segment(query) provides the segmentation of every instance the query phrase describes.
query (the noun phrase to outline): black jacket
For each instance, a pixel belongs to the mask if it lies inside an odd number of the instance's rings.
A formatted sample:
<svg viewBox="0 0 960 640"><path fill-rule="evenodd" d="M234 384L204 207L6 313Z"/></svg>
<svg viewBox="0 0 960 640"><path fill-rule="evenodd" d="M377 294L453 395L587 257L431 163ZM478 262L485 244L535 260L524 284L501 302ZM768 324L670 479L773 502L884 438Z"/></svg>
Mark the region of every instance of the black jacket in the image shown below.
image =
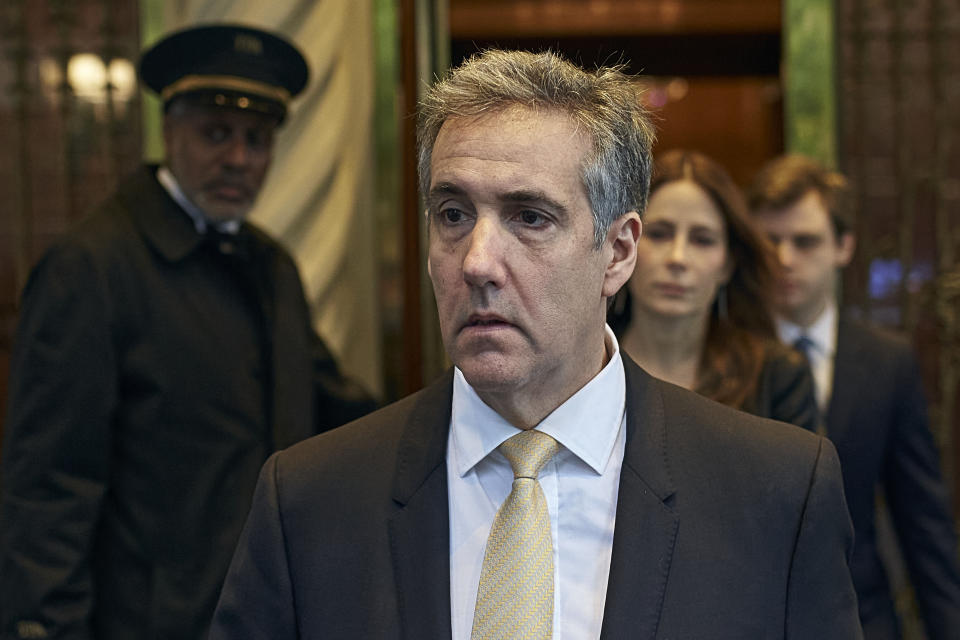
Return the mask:
<svg viewBox="0 0 960 640"><path fill-rule="evenodd" d="M0 632L5 637L31 636L42 628L53 638L203 638L252 495L259 469L270 453L370 410L369 400L340 376L332 358L314 332L295 264L283 248L246 223L236 238L212 243L196 232L192 222L156 181L153 168L144 168L121 186L117 194L47 252L35 269L25 291L13 358L3 454L0 522Z"/></svg>
<svg viewBox="0 0 960 640"><path fill-rule="evenodd" d="M957 559L957 541L946 489L940 474L938 453L928 426L926 404L912 350L907 342L847 319L839 323L832 392L826 416L827 435L835 443L842 465L846 497L855 531L855 544L851 567L866 638L884 640L900 637L890 587L878 550L875 521L877 490L883 491L930 640L954 640L960 637L960 570Z"/></svg>
<svg viewBox="0 0 960 640"><path fill-rule="evenodd" d="M817 406L814 389L814 383L810 368L803 356L791 349L778 343L771 341L766 350L763 365L755 392L742 409L755 415L793 424L813 432L819 431L821 417Z"/></svg>

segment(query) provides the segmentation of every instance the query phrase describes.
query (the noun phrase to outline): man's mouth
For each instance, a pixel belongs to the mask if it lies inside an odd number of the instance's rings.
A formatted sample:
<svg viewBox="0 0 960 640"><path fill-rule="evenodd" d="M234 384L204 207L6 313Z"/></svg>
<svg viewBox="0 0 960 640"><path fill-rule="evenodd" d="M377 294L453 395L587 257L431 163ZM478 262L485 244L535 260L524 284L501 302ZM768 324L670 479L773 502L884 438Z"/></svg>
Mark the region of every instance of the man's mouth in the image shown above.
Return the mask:
<svg viewBox="0 0 960 640"><path fill-rule="evenodd" d="M788 280L784 279L779 281L780 289L787 290L795 290L799 288L800 284L797 280Z"/></svg>
<svg viewBox="0 0 960 640"><path fill-rule="evenodd" d="M499 315L493 314L471 314L463 325L463 329L474 329L479 330L504 328L515 326Z"/></svg>
<svg viewBox="0 0 960 640"><path fill-rule="evenodd" d="M233 183L221 182L210 184L207 190L216 196L219 199L235 202L243 202L249 199L249 192L245 186Z"/></svg>

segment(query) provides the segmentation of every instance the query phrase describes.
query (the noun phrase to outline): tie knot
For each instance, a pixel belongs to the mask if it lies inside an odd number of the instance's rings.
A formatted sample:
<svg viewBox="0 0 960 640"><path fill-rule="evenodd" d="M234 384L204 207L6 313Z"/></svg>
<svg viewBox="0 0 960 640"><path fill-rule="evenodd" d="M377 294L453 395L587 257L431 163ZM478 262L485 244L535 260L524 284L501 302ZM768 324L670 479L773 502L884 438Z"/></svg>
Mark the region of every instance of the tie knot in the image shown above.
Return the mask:
<svg viewBox="0 0 960 640"><path fill-rule="evenodd" d="M815 345L814 341L809 337L804 334L798 337L793 343L793 347L805 356L809 358L811 352Z"/></svg>
<svg viewBox="0 0 960 640"><path fill-rule="evenodd" d="M560 446L558 442L548 435L539 431L531 429L523 431L511 437L499 446L499 450L507 459L511 465L515 478L527 478L536 479L541 469L557 452Z"/></svg>
<svg viewBox="0 0 960 640"><path fill-rule="evenodd" d="M233 256L245 259L250 256L250 237L242 230L235 232L224 231L219 229L214 225L209 224L204 235L204 241L218 253L227 256Z"/></svg>

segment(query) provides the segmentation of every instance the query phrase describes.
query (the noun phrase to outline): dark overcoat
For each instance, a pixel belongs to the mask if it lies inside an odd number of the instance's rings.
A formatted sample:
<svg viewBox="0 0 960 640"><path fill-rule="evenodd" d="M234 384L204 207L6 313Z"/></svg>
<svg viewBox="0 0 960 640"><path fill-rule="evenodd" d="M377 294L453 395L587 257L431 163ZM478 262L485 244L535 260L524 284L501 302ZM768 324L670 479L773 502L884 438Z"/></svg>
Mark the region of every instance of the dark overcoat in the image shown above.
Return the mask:
<svg viewBox="0 0 960 640"><path fill-rule="evenodd" d="M135 638L198 639L204 637L263 462L274 451L357 416L372 406L342 376L313 329L295 263L279 245L245 222L238 236L211 242L157 182L154 168L146 167L130 178L108 202L52 247L35 267L25 291L13 357L3 456L0 513L0 618L3 637Z"/></svg>

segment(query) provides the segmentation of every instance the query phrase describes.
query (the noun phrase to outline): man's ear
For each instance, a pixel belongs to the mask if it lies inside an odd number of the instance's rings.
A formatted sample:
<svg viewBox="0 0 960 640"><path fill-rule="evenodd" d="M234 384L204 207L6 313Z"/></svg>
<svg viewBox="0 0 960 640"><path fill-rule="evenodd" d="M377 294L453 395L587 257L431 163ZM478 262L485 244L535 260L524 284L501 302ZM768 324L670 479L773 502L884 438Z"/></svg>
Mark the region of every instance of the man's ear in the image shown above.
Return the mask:
<svg viewBox="0 0 960 640"><path fill-rule="evenodd" d="M852 259L856 246L856 240L854 234L848 231L843 233L838 240L838 249L836 261L836 267L841 268L847 266Z"/></svg>
<svg viewBox="0 0 960 640"><path fill-rule="evenodd" d="M602 292L604 297L610 298L628 281L633 272L637 256L637 245L642 232L642 225L639 215L636 211L629 211L618 218L610 227L605 244L611 249L610 258L605 271Z"/></svg>

